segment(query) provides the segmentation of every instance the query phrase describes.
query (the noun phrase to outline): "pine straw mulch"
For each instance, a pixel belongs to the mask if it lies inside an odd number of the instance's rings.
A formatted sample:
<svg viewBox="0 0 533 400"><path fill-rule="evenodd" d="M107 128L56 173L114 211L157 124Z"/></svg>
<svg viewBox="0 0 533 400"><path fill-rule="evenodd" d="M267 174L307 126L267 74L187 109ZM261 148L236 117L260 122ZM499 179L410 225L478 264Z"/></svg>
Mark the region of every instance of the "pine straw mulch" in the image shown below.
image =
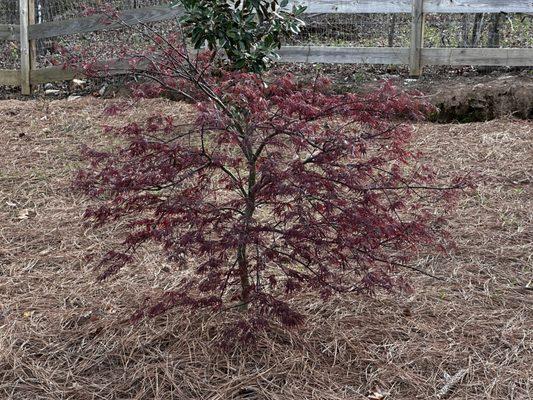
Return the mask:
<svg viewBox="0 0 533 400"><path fill-rule="evenodd" d="M119 323L155 289L172 287L172 269L151 252L142 253L138 267L129 269L113 280L97 285L89 254L100 254L114 242L120 226L98 230L86 229L80 222L85 200L69 188L73 172L81 165L77 151L82 142L104 147L110 144L98 126L107 122L102 110L109 101L85 98L74 101L0 101L0 340L0 398L13 399L332 399L531 399L533 391L533 291L527 288L533 277L532 212L533 122L505 120L463 125L418 124L417 141L444 178L452 171L471 171L479 174L479 192L465 198L450 224L458 243L454 253L421 258L420 265L448 279L442 282L423 276L410 276L416 289L413 295L337 298L327 303L304 295L293 302L310 316L306 325L300 332L272 332L260 339L256 347L223 354L214 344L218 340L212 328L225 323L221 315L191 315L178 310L135 327ZM161 110L188 119L190 110L182 104L150 99L134 106L119 119L133 119Z"/></svg>

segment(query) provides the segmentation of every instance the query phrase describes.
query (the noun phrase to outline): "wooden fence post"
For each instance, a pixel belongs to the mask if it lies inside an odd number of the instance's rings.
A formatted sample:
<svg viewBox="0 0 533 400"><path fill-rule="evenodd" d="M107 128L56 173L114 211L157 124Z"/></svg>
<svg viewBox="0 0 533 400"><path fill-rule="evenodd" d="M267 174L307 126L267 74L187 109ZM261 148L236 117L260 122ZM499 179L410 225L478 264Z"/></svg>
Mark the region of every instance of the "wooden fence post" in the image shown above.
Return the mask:
<svg viewBox="0 0 533 400"><path fill-rule="evenodd" d="M412 23L410 49L410 75L414 77L419 77L422 73L422 59L421 55L423 46L424 32L424 23L425 17L423 8L424 4L424 0L413 0L412 13Z"/></svg>
<svg viewBox="0 0 533 400"><path fill-rule="evenodd" d="M31 71L37 69L37 41L31 39L29 40L30 46L30 67L31 65L30 74L30 84L31 82ZM29 26L36 24L36 0L28 0L29 13L28 14Z"/></svg>
<svg viewBox="0 0 533 400"><path fill-rule="evenodd" d="M36 57L36 47L34 41L30 42L29 35L29 25L35 22L35 7L34 0L19 0L20 14L20 42L21 64L21 87L23 95L31 95L31 70L33 69Z"/></svg>

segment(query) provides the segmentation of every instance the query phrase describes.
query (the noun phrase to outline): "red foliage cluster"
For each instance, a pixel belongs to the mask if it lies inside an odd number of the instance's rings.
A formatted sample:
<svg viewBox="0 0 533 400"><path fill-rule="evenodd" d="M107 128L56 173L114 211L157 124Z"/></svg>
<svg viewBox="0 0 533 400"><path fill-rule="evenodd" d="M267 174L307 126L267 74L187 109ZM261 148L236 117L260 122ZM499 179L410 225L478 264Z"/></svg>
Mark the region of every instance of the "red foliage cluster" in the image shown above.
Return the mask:
<svg viewBox="0 0 533 400"><path fill-rule="evenodd" d="M123 147L107 152L84 149L92 164L78 174L77 185L90 195L103 200L85 214L99 224L125 219L129 230L122 250L109 253L104 261L106 266L100 277L106 279L132 260L132 254L145 242L157 242L169 259L185 265L188 271L177 288L140 310L134 318L157 315L175 306L208 307L218 310L237 305L249 311L250 319L237 327L244 338L273 317L287 327L302 322L302 316L289 307L285 301L297 292L312 291L325 298L335 293L370 292L377 288L390 289L407 285L396 272L397 267L407 266L421 246L436 244L440 234L434 204L452 198L451 193L463 183L458 181L446 188L433 187L434 176L429 169L417 163L417 155L407 149L412 131L407 121L422 117L428 106L386 84L381 90L365 95L331 93L327 79L320 78L308 85L299 85L288 75L267 84L256 74L216 70L210 67L210 55L204 55L193 63L186 57L177 65L173 51L154 64L159 88L187 88L188 96L196 101L197 118L192 124L183 125L166 116L155 116L142 123L132 123L115 131L127 141Z"/></svg>

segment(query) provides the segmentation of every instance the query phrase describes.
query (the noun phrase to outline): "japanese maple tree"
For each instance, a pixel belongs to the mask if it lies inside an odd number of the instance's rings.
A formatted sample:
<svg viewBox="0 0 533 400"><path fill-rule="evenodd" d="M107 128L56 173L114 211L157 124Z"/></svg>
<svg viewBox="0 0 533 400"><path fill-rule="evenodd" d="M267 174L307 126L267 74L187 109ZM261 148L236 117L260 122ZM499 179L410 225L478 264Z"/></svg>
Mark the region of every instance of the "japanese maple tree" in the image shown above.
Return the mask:
<svg viewBox="0 0 533 400"><path fill-rule="evenodd" d="M136 250L145 243L157 243L170 261L186 266L179 285L139 310L134 318L157 315L175 306L220 310L229 307L239 307L249 319L239 327L243 336L275 319L287 327L299 324L303 317L286 302L297 292L313 292L324 299L336 293L363 292L407 286L397 269L404 268L418 269L409 264L422 246L438 246L442 233L435 204L446 206L456 189L464 186L460 178L442 187L434 183L434 173L417 161L420 155L410 150L411 121L422 118L429 106L387 84L370 94L334 94L327 79L319 77L308 84L297 83L290 74L266 82L263 75L215 67L213 53L206 52L191 57L185 42L176 37L164 38L150 31L154 46L145 52L126 57L133 71L151 81L137 87L137 95L153 95L173 89L194 103L196 118L188 123L163 115L110 130L123 137L125 144L109 151L83 150L92 163L78 174L77 186L99 201L85 213L97 226L125 219L128 229L121 247L104 256L100 278L105 279L133 261ZM86 65L86 74L94 70L94 65Z"/></svg>

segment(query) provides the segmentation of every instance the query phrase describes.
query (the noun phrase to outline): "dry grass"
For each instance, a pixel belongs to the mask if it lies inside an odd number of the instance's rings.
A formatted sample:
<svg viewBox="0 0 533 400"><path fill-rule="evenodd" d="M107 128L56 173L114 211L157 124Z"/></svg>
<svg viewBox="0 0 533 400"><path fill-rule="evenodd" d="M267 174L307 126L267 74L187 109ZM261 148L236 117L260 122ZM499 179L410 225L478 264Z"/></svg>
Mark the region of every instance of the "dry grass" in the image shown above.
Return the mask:
<svg viewBox="0 0 533 400"><path fill-rule="evenodd" d="M177 311L135 327L119 323L152 291L173 286L173 278L155 254L142 253L137 269L129 269L112 281L96 285L88 253L98 254L111 245L119 226L97 231L85 229L80 222L85 201L68 188L73 173L79 166L78 147L83 143L106 146L110 141L101 134L98 125L107 122L102 113L106 101L87 98L71 102L61 101L0 102L0 282L0 399L246 399L433 399L458 371L457 385L450 387L444 397L459 399L533 399L533 291L525 288L533 277L532 215L533 123L506 120L464 125L418 125L418 143L444 177L453 171L473 171L480 174L478 194L465 198L451 223L459 245L452 254L421 258L422 266L448 278L444 283L422 276L411 276L417 292L410 296L336 298L328 303L302 296L294 302L309 315L309 321L299 333L275 332L261 338L257 348L228 355L217 350L214 327L224 323L221 316L191 315ZM189 112L185 106L159 99L140 102L120 118L128 119L158 110L183 116Z"/></svg>

